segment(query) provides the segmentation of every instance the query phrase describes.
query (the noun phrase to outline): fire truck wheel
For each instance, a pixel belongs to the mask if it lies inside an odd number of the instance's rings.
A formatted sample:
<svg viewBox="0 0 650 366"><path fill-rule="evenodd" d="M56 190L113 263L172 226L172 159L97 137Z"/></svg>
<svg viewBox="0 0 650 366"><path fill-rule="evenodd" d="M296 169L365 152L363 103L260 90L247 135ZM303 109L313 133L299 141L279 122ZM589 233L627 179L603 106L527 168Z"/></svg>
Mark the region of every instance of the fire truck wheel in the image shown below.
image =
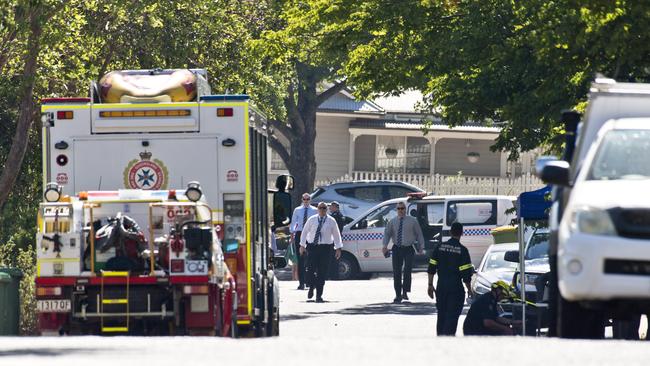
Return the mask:
<svg viewBox="0 0 650 366"><path fill-rule="evenodd" d="M271 335L274 336L279 336L280 332L279 326L280 320L279 307L274 307L273 313L274 313L273 319L272 322L273 328L272 326L272 331Z"/></svg>
<svg viewBox="0 0 650 366"><path fill-rule="evenodd" d="M237 338L239 337L239 333L238 326L236 320L236 315L233 314L231 322L231 327L230 331L232 339L233 338Z"/></svg>

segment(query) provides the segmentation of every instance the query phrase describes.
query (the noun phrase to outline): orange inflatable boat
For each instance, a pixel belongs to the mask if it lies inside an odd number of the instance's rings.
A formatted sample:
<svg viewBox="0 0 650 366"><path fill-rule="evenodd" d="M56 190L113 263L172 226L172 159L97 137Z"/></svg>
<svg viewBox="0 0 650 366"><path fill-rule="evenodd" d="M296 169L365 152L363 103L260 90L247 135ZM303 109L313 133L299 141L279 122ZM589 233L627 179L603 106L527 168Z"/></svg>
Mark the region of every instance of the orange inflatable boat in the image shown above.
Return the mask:
<svg viewBox="0 0 650 366"><path fill-rule="evenodd" d="M99 86L99 93L103 103L122 103L145 102L183 102L195 100L197 95L197 76L189 70L185 69L177 70L163 70L159 72L141 73L137 73L126 71L114 71L107 74L100 79Z"/></svg>

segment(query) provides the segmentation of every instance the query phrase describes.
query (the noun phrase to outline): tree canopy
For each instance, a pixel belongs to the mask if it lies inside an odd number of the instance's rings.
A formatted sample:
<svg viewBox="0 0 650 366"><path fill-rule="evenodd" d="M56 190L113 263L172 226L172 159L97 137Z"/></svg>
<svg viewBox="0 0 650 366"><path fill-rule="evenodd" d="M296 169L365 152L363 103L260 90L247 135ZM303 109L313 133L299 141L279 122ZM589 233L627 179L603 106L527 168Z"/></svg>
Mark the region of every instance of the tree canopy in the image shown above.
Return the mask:
<svg viewBox="0 0 650 366"><path fill-rule="evenodd" d="M322 1L309 1L322 6L320 21L325 22L324 28L336 28L340 37L333 37L326 45L338 49L342 44L353 45L349 59L340 71L356 89L357 95L363 97L415 88L424 92L423 108L439 114L449 124L456 125L468 120L480 121L501 125L503 129L495 147L514 152L533 149L553 137L561 109L584 107L589 85L597 73L623 81L646 81L649 75L648 63L650 10L647 5L636 1L599 1L543 0L523 1L475 0L441 1L425 0L407 3L379 0L350 1L346 0Z"/></svg>

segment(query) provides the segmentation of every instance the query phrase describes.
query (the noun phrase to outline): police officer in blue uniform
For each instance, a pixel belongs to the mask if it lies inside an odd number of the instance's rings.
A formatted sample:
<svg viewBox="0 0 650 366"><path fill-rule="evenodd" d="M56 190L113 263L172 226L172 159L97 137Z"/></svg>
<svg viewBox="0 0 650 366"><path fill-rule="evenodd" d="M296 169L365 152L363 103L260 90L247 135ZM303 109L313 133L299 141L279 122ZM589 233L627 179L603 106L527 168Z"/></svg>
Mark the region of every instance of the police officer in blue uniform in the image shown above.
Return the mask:
<svg viewBox="0 0 650 366"><path fill-rule="evenodd" d="M455 221L451 226L451 239L435 248L430 259L428 269L428 294L432 299L436 296L437 318L437 335L455 336L459 317L462 311L465 299L464 284L469 294L473 294L470 286L471 277L474 271L467 248L459 242L463 232L463 225ZM438 276L437 288L433 284L433 279L436 272Z"/></svg>

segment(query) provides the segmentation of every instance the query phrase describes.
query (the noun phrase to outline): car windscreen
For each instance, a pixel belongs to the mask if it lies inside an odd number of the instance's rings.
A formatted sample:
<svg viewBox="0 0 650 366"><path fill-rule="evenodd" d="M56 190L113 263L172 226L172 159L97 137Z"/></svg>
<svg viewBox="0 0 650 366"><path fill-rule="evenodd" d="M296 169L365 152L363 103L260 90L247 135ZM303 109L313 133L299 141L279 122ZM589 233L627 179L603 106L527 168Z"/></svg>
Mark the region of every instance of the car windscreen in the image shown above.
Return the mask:
<svg viewBox="0 0 650 366"><path fill-rule="evenodd" d="M514 262L509 262L504 260L505 251L493 251L489 253L488 252L486 260L481 270L483 272L498 270L515 270L518 264Z"/></svg>
<svg viewBox="0 0 650 366"><path fill-rule="evenodd" d="M367 228L381 228L385 227L388 222L397 216L396 203L392 203L378 208L369 214L366 219L367 221Z"/></svg>
<svg viewBox="0 0 650 366"><path fill-rule="evenodd" d="M648 156L650 156L650 131L646 130L613 130L608 132L603 138L590 168L588 179L593 180L643 179L650 179L650 164L648 164Z"/></svg>
<svg viewBox="0 0 650 366"><path fill-rule="evenodd" d="M530 239L526 249L525 256L526 260L532 259L536 259L547 258L549 255L549 233L535 233Z"/></svg>

